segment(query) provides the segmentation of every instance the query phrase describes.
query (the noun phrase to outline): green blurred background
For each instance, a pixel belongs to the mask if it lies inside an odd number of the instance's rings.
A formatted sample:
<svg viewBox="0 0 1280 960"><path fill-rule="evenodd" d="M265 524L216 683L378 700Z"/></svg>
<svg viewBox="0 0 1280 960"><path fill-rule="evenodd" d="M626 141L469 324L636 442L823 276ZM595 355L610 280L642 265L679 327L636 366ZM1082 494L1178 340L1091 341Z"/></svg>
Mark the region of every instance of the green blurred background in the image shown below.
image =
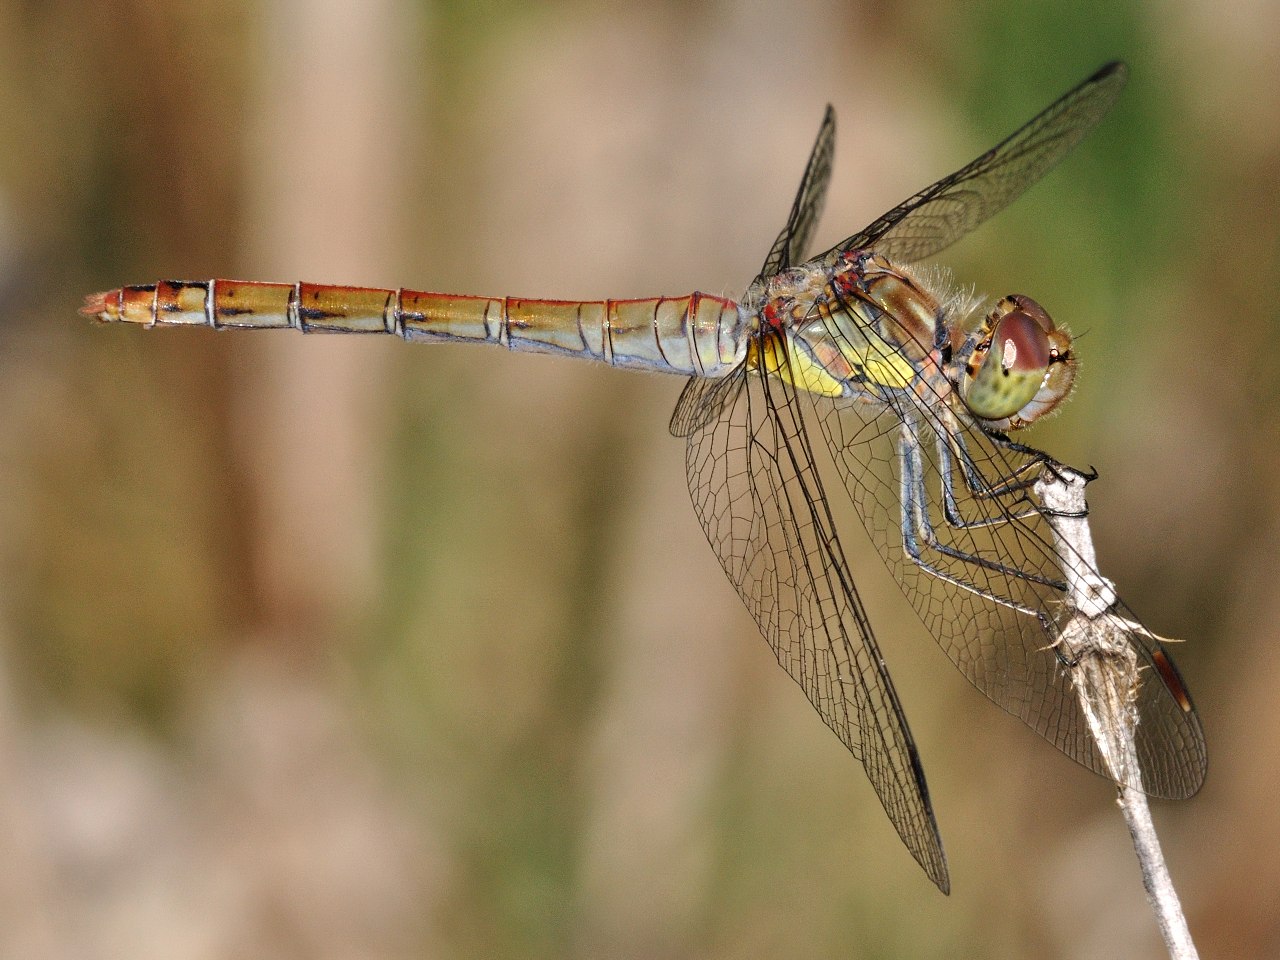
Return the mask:
<svg viewBox="0 0 1280 960"><path fill-rule="evenodd" d="M1108 58L1128 59L1133 78L1115 113L1063 168L944 260L987 293L1031 293L1083 338L1076 399L1028 439L1103 476L1089 491L1101 564L1153 630L1189 641L1175 650L1210 737L1210 780L1194 801L1156 805L1157 823L1195 935L1206 957L1279 954L1280 618L1280 380L1273 346L1280 281L1280 6L1258 1L1028 5L1010 2L565 2L6 0L0 3L0 878L0 955L26 958L419 957L1156 957L1162 954L1112 792L971 690L928 640L853 528L846 535L930 778L955 888L942 898L902 848L856 764L777 667L704 542L685 493L682 444L665 431L680 382L493 350L411 347L391 339L94 327L74 314L85 292L163 277L234 276L570 298L742 291L784 219L825 102L841 115L836 167L819 244L828 245L994 142Z"/></svg>

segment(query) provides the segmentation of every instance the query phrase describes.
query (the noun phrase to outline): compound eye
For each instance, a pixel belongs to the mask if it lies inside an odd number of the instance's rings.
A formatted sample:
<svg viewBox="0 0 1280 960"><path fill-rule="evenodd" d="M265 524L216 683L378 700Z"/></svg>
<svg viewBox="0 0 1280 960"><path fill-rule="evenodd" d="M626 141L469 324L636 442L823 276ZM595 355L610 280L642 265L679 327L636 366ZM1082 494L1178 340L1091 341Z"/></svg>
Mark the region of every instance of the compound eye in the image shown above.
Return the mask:
<svg viewBox="0 0 1280 960"><path fill-rule="evenodd" d="M1039 326L1047 332L1055 331L1055 324L1048 314L1040 304L1029 297L1015 294L1005 298L1001 303L1009 308L1011 312L1020 312L1034 319Z"/></svg>
<svg viewBox="0 0 1280 960"><path fill-rule="evenodd" d="M1023 309L1024 303L1015 303L1016 308L999 318L992 333L990 346L977 371L962 384L962 396L970 411L982 419L999 420L1013 416L1034 398L1043 384L1051 359L1049 332L1053 330L1053 323L1045 311L1028 298L1019 297L1030 309Z"/></svg>

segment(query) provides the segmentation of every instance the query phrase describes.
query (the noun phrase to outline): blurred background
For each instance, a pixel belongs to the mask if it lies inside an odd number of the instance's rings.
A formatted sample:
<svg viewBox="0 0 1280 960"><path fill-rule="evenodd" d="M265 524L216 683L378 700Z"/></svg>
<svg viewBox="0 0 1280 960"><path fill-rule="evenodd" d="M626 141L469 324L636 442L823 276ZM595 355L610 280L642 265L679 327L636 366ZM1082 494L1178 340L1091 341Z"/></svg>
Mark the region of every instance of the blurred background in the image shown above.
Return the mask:
<svg viewBox="0 0 1280 960"><path fill-rule="evenodd" d="M1089 490L1101 566L1155 632L1172 637L1210 738L1210 776L1198 798L1154 810L1194 935L1206 957L1257 957L1279 953L1280 597L1280 380L1272 347L1280 285L1280 6L1263 1L1027 5L1010 2L686 2L338 0L2 0L0 21L0 956L29 958L416 957L1157 957L1163 955L1112 790L987 702L945 661L851 526L845 534L926 767L952 868L953 896L940 897L900 844L860 770L776 664L707 547L687 499L681 444L665 429L680 381L465 346L413 347L392 339L95 327L75 314L84 293L128 283L219 276L570 298L742 292L785 218L825 103L836 105L841 125L832 188L817 242L822 249L996 141L1109 58L1131 62L1132 84L1097 133L1041 186L943 258L961 280L992 294L1028 292L1083 338L1076 399L1027 439L1102 476Z"/></svg>

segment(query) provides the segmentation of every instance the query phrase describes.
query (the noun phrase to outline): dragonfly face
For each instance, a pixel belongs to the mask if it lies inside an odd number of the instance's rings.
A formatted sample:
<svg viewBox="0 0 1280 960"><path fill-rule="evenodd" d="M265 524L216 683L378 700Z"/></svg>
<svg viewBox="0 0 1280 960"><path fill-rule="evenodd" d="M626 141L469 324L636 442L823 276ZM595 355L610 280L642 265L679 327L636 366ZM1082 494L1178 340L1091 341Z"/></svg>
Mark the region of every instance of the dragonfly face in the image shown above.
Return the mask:
<svg viewBox="0 0 1280 960"><path fill-rule="evenodd" d="M968 337L952 360L952 377L968 410L992 430L1017 430L1055 409L1069 394L1074 381L1075 365L1069 332L1057 327L1046 311L1031 298L1017 294L1001 299L977 333Z"/></svg>

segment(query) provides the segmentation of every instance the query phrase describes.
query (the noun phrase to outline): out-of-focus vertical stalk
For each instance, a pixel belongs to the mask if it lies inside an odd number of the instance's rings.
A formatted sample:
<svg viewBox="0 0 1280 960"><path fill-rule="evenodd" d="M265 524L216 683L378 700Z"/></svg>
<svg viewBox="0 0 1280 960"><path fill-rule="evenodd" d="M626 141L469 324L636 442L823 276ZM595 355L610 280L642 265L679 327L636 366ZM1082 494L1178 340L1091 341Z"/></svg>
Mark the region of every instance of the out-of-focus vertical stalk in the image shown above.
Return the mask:
<svg viewBox="0 0 1280 960"><path fill-rule="evenodd" d="M400 230L397 220L404 105L418 102L402 49L409 34L405 5L388 0L351 4L337 0L278 0L266 7L256 65L259 81L246 164L248 273L285 280L316 279L360 284L393 283ZM287 643L305 637L321 637L371 588L374 572L374 517L379 491L385 349L344 338L302 345L287 337L263 337L257 363L244 374L244 389L237 392L236 424L249 467L258 517L255 556L267 631Z"/></svg>

